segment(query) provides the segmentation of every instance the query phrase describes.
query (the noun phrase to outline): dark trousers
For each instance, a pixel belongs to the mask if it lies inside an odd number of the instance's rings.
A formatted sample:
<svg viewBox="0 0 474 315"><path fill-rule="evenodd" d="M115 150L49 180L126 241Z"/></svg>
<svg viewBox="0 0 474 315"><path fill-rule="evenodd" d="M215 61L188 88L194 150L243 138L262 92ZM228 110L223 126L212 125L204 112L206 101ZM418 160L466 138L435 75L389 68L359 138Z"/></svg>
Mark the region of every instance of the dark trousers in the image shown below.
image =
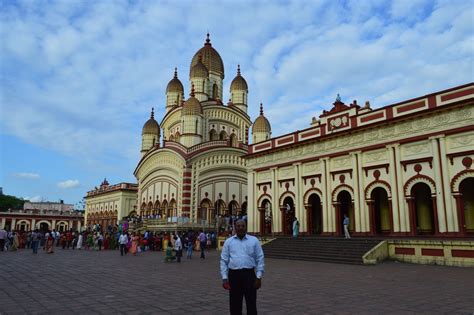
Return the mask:
<svg viewBox="0 0 474 315"><path fill-rule="evenodd" d="M205 253L204 253L206 246L206 242L200 242L201 253L200 258L204 259L205 257Z"/></svg>
<svg viewBox="0 0 474 315"><path fill-rule="evenodd" d="M243 297L245 297L247 312L248 315L257 314L256 300L257 294L255 287L255 283L256 279L255 273L253 269L244 269L234 270L230 269L228 274L229 282L231 288L229 292L230 302L230 311L231 315L242 314L242 309Z"/></svg>
<svg viewBox="0 0 474 315"><path fill-rule="evenodd" d="M5 241L4 239L0 239L0 251L4 251Z"/></svg>
<svg viewBox="0 0 474 315"><path fill-rule="evenodd" d="M120 244L120 252L122 257L125 253L126 256L127 253L126 249L126 245L124 244Z"/></svg>
<svg viewBox="0 0 474 315"><path fill-rule="evenodd" d="M31 246L34 254L37 254L38 249L38 245L39 241L37 239L36 241L32 241Z"/></svg>

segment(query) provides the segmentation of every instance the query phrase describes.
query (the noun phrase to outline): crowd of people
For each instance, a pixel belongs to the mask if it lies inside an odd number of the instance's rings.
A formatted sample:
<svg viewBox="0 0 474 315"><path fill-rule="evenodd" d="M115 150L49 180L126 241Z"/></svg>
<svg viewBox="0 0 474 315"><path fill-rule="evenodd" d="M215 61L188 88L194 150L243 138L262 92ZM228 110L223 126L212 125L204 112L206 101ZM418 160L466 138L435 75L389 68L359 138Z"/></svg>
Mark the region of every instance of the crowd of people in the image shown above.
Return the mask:
<svg viewBox="0 0 474 315"><path fill-rule="evenodd" d="M186 249L186 257L191 260L193 251L201 251L201 258L205 258L204 249L208 249L217 248L217 235L213 232L204 233L191 230L184 232L154 232L148 231L140 232L130 232L127 228L127 224L114 227L109 227L104 231L98 223L87 230L80 232L71 230L67 231L58 231L54 230L42 231L38 230L30 231L10 231L0 230L0 251L15 251L18 249L31 249L34 254L38 253L38 249L42 249L47 253L54 253L55 249L70 250L119 250L123 256L128 253L136 255L142 252L167 250L167 261L175 260L180 261L183 249Z"/></svg>

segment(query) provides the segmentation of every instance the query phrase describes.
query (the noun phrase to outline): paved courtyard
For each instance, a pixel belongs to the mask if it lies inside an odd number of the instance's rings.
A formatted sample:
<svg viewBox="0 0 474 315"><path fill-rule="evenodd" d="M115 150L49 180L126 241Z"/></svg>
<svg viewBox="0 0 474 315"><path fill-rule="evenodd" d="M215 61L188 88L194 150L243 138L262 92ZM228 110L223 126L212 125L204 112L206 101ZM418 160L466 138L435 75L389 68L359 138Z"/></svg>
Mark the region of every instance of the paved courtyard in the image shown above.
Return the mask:
<svg viewBox="0 0 474 315"><path fill-rule="evenodd" d="M130 256L120 257L119 253L110 251L94 252L56 249L55 254L49 255L41 251L36 256L25 250L12 253L0 253L0 314L121 314L228 314L228 293L222 289L218 269L219 257L217 252L210 252L206 260L199 260L197 253L191 261L185 259L182 263L163 263L163 253L148 252L136 257ZM258 291L258 309L260 314L451 314L474 314L474 269L451 267L414 265L389 262L376 266L360 266L266 259L266 269L262 289Z"/></svg>

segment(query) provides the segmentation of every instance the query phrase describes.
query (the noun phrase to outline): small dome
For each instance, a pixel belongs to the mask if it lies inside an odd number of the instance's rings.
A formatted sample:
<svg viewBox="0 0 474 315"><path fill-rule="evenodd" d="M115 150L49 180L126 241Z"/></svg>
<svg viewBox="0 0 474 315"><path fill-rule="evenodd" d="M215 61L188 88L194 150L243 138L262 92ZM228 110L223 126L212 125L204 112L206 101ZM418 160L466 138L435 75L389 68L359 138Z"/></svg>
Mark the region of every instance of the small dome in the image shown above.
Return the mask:
<svg viewBox="0 0 474 315"><path fill-rule="evenodd" d="M160 135L160 127L156 120L154 118L154 110L152 107L151 115L150 119L144 124L142 131L142 135L145 134L149 134Z"/></svg>
<svg viewBox="0 0 474 315"><path fill-rule="evenodd" d="M253 125L252 129L252 133L257 132L271 132L271 126L267 118L264 116L263 111L263 106L261 102L260 107L260 113L259 117L257 117Z"/></svg>
<svg viewBox="0 0 474 315"><path fill-rule="evenodd" d="M209 75L208 70L204 64L202 62L202 58L200 55L198 61L191 69L190 74L191 79L192 78L208 78Z"/></svg>
<svg viewBox="0 0 474 315"><path fill-rule="evenodd" d="M208 71L216 72L220 75L223 80L224 76L224 67L222 59L217 51L213 48L209 38L209 34L208 32L206 42L202 48L196 52L191 61L191 66L190 77L192 77L192 71L193 67L197 64L199 60L199 56L201 56L203 65L204 64Z"/></svg>
<svg viewBox="0 0 474 315"><path fill-rule="evenodd" d="M248 91L248 86L246 80L241 76L240 69L240 65L238 65L237 74L236 76L231 83L230 88L231 93L232 91L241 90Z"/></svg>
<svg viewBox="0 0 474 315"><path fill-rule="evenodd" d="M178 78L177 73L177 68L175 68L174 76L172 80L170 80L168 84L166 89L166 93L171 92L184 92L184 90L183 86L181 82Z"/></svg>
<svg viewBox="0 0 474 315"><path fill-rule="evenodd" d="M194 91L194 85L192 85L192 88L190 96L191 96L184 104L182 110L182 115L199 115L203 113L201 104L197 98L195 98Z"/></svg>

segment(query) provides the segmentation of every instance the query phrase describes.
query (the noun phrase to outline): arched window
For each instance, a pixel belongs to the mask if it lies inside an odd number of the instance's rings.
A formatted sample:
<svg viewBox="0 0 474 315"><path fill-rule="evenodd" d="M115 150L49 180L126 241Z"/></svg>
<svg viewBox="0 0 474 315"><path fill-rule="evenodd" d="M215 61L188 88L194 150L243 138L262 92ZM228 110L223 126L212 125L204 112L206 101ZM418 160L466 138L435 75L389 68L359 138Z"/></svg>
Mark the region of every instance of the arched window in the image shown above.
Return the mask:
<svg viewBox="0 0 474 315"><path fill-rule="evenodd" d="M218 99L219 98L218 93L218 88L216 83L214 83L213 86L213 97L214 99Z"/></svg>
<svg viewBox="0 0 474 315"><path fill-rule="evenodd" d="M225 130L222 130L220 133L220 140L227 140L227 134Z"/></svg>
<svg viewBox="0 0 474 315"><path fill-rule="evenodd" d="M198 120L196 120L195 123L195 134L198 134Z"/></svg>
<svg viewBox="0 0 474 315"><path fill-rule="evenodd" d="M236 134L232 133L230 137L230 145L233 147L237 147L238 145L237 137Z"/></svg>
<svg viewBox="0 0 474 315"><path fill-rule="evenodd" d="M217 133L215 129L211 129L211 131L209 133L209 137L210 141L214 141L219 139L217 138L219 138Z"/></svg>

